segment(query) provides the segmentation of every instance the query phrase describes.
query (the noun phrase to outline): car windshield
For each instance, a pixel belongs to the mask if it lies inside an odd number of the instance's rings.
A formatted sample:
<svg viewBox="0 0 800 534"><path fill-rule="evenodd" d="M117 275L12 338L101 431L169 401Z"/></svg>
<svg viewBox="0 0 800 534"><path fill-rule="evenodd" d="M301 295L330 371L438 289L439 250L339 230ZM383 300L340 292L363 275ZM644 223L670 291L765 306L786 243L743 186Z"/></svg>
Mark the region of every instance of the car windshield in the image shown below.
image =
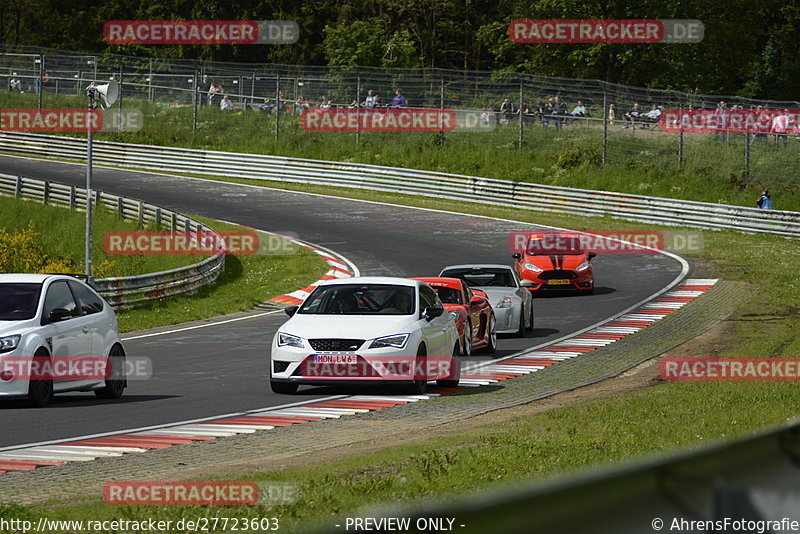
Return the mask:
<svg viewBox="0 0 800 534"><path fill-rule="evenodd" d="M440 300L444 304L463 304L461 290L453 288L444 286L437 286L431 285L432 289L436 292Z"/></svg>
<svg viewBox="0 0 800 534"><path fill-rule="evenodd" d="M527 255L576 255L583 254L584 252L579 238L575 236L551 235L531 238L528 244Z"/></svg>
<svg viewBox="0 0 800 534"><path fill-rule="evenodd" d="M352 315L371 315L375 314L392 315L408 315L415 312L415 300L414 287L406 286L376 284L372 285L344 284L318 287L306 300L297 313L304 314L339 315L343 314Z"/></svg>
<svg viewBox="0 0 800 534"><path fill-rule="evenodd" d="M0 283L0 320L7 321L27 320L35 317L41 291L41 284L37 283Z"/></svg>
<svg viewBox="0 0 800 534"><path fill-rule="evenodd" d="M510 268L464 268L462 269L454 269L443 271L442 276L457 278L463 279L469 287L517 287L512 272Z"/></svg>

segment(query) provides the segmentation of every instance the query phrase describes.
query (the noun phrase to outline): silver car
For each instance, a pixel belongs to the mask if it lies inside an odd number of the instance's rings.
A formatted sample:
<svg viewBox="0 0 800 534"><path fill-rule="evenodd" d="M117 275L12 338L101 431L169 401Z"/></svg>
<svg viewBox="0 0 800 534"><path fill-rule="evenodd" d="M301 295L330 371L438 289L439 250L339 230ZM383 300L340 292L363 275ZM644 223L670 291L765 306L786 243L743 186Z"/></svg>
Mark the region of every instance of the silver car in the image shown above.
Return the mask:
<svg viewBox="0 0 800 534"><path fill-rule="evenodd" d="M497 264L477 264L473 265L458 265L448 266L443 269L439 276L463 279L471 289L476 289L484 292L495 312L497 333L515 333L519 336L524 337L528 331L533 329L534 321L533 297L527 288L532 286L531 282L526 280L521 281L511 266Z"/></svg>

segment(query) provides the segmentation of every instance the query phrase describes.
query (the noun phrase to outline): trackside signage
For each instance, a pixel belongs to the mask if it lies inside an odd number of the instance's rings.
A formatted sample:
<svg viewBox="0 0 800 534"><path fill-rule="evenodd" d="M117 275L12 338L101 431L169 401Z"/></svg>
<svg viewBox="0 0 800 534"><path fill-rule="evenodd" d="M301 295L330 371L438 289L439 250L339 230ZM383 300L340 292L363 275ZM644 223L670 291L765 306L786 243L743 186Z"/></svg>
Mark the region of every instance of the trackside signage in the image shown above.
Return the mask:
<svg viewBox="0 0 800 534"><path fill-rule="evenodd" d="M702 41L704 36L704 25L700 20L656 19L521 19L509 22L508 31L509 38L515 43L645 43L694 43Z"/></svg>
<svg viewBox="0 0 800 534"><path fill-rule="evenodd" d="M661 130L670 133L676 133L681 131L685 133L784 133L796 132L800 121L800 109L766 110L691 110L669 109L662 112L658 125Z"/></svg>
<svg viewBox="0 0 800 534"><path fill-rule="evenodd" d="M101 130L103 126L103 114L95 110L62 108L63 109L0 109L0 130L16 132L86 132L90 129L94 132Z"/></svg>
<svg viewBox="0 0 800 534"><path fill-rule="evenodd" d="M293 44L299 40L299 25L293 21L146 21L129 21L106 21L103 30L103 37L108 44Z"/></svg>
<svg viewBox="0 0 800 534"><path fill-rule="evenodd" d="M406 108L400 109L366 110L352 109L326 109L310 110L300 115L300 125L303 130L309 132L443 132L452 132L456 127L456 114L454 110L444 109Z"/></svg>

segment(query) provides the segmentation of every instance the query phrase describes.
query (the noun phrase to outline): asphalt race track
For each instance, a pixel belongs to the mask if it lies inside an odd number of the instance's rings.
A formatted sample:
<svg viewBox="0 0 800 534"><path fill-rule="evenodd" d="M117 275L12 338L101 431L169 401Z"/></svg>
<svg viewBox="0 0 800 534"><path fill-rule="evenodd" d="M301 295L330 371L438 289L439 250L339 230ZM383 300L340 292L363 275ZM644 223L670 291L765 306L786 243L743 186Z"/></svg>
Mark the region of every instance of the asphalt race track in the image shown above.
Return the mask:
<svg viewBox="0 0 800 534"><path fill-rule="evenodd" d="M364 275L416 276L435 275L447 264L479 262L511 263L507 237L512 230L531 229L531 225L268 189L95 167L93 188L137 198L186 213L222 219L277 233L290 233L307 242L334 250L352 261ZM349 391L330 388L302 388L294 397L272 394L267 380L269 349L273 333L286 317L281 311L257 318L125 341L127 354L153 358L153 380L131 381L124 397L118 401L99 401L90 393L58 394L51 405L43 409L30 409L15 401L0 402L1 447L156 425L285 404ZM681 270L681 263L665 255L599 255L595 260L596 294L535 298L536 329L525 338L501 337L497 356L507 356L518 350L555 339L598 322L632 306L672 282ZM0 156L0 171L84 186L85 166Z"/></svg>

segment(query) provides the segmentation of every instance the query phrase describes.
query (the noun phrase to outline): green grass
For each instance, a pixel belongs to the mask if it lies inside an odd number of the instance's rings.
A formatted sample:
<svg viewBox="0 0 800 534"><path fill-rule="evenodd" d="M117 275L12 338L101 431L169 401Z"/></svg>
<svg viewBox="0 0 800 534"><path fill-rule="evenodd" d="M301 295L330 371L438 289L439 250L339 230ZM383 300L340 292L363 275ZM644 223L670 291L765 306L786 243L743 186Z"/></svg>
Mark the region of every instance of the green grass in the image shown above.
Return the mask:
<svg viewBox="0 0 800 534"><path fill-rule="evenodd" d="M117 312L120 331L126 332L202 319L242 311L252 310L254 306L276 296L290 292L319 280L329 267L319 255L303 247L297 247L295 253L279 255L228 255L224 272L213 285L201 287L196 294L155 301L135 309ZM203 218L199 216L192 217L219 231L241 231L241 227Z"/></svg>
<svg viewBox="0 0 800 534"><path fill-rule="evenodd" d="M295 115L282 114L280 140L274 140L274 115L243 111L242 115L226 114L209 107L199 109L197 133L191 134L192 111L191 107L175 108L127 98L124 102L126 109L139 108L145 116L144 129L134 133L98 133L96 139L124 142L297 157L404 167L554 185L732 204L753 207L762 187L770 188L777 210L800 210L800 181L791 172L797 166L797 139L791 139L790 149L779 149L769 142L754 143L751 152L751 180L745 183L743 171L744 156L743 137L731 136L730 143L722 143L710 135L685 135L685 168L678 169L677 136L656 131L623 130L618 123L609 130L608 166L599 168L602 129L597 125L587 126L580 121L556 133L552 127L545 131L538 125L525 129L525 148L517 149L518 125L500 126L493 132L447 134L445 146L438 145L439 134L363 134L358 145L353 134L311 133L300 131ZM84 98L47 95L44 107L84 106ZM18 107L35 106L35 95L9 95Z"/></svg>
<svg viewBox="0 0 800 534"><path fill-rule="evenodd" d="M302 247L296 247L295 253L279 255L226 255L226 269L215 284L200 288L196 294L155 301L134 309L117 312L120 331L126 332L196 320L252 309L254 305L307 285L319 279L327 271L327 264L320 256ZM0 227L11 233L25 230L30 225L37 234L36 242L49 257L68 261L70 272L83 273L85 218L84 213L72 212L63 207L47 206L35 201L0 196ZM93 215L93 261L96 277L136 275L176 268L203 260L208 256L133 255L109 255L104 250L102 236L111 231L135 231L136 223L121 221L113 214L98 209ZM195 216L194 218L217 230L241 231L241 227Z"/></svg>
<svg viewBox="0 0 800 534"><path fill-rule="evenodd" d="M292 482L301 485L298 503L271 508L183 507L111 507L98 502L55 508L11 508L4 512L7 517L110 518L114 517L176 519L189 516L280 517L282 531L305 532L316 526L332 527L334 521L372 504L405 503L435 498L444 500L521 481L540 480L649 455L744 435L800 415L800 390L793 383L666 383L605 400L589 401L539 414L453 434L351 456L333 461L257 475L232 474L225 479ZM705 250L695 256L702 275L749 282L749 295L734 315L735 336L721 356L800 356L800 314L795 302L800 283L795 270L800 252L796 242L773 236L750 236L730 231L704 231ZM293 188L353 197L506 218L583 230L620 230L655 229L660 227L605 218L586 218L335 189L300 186ZM443 410L458 398L438 398Z"/></svg>
<svg viewBox="0 0 800 534"><path fill-rule="evenodd" d="M0 227L11 233L23 231L30 226L38 235L37 240L48 256L68 262L71 272L84 273L85 227L85 215L80 212L70 212L66 207L44 205L36 201L0 196ZM94 273L97 278L112 276L129 276L176 268L203 260L204 256L130 255L106 254L103 236L110 232L131 231L137 230L136 223L119 220L116 215L103 210L94 210L93 215L93 259ZM145 230L156 230L149 225Z"/></svg>

